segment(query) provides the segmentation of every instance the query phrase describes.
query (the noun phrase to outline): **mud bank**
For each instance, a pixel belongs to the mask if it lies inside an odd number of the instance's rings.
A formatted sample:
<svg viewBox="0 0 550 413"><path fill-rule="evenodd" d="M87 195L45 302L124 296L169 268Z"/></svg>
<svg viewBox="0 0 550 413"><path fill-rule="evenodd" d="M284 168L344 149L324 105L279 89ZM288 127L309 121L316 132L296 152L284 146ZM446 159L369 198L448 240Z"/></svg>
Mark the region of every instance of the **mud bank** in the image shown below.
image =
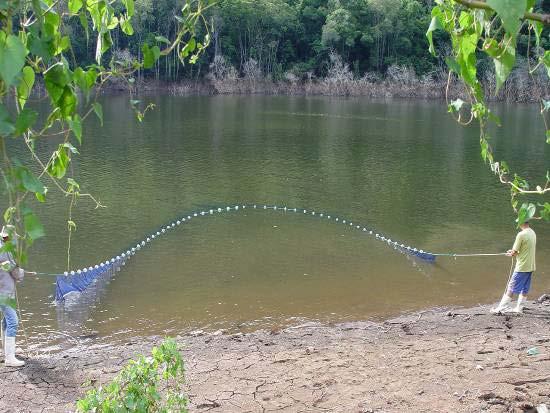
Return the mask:
<svg viewBox="0 0 550 413"><path fill-rule="evenodd" d="M537 412L536 407L545 404L550 408L550 302L541 303L530 303L523 315L490 315L486 306L464 309L429 310L381 322L358 322L330 325L312 323L280 330L233 334L194 332L177 337L186 359L188 390L191 412L401 412L405 411L424 412ZM96 386L107 381L130 359L141 353L147 353L162 337L148 337L117 345L91 345L75 348L52 355L35 355L22 370L0 366L0 412L62 412L74 410L75 401L83 395L91 382Z"/></svg>

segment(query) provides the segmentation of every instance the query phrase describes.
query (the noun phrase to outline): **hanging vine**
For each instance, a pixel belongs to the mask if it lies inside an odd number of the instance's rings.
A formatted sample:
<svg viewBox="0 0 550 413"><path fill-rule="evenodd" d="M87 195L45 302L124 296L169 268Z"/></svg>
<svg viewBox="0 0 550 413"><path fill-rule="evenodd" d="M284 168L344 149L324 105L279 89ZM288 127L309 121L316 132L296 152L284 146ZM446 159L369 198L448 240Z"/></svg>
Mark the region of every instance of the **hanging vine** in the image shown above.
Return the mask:
<svg viewBox="0 0 550 413"><path fill-rule="evenodd" d="M433 40L433 33L437 30L444 31L450 38L453 52L445 60L450 72L448 82L454 74L462 81L466 90L467 102L459 98L451 101L447 100L449 110L460 124L466 125L475 120L479 123L481 156L501 183L510 189L511 205L517 215L517 225L531 219L550 220L550 204L547 200L550 193L550 170L536 182L530 182L512 169L505 160L496 160L492 144L493 137L489 134L488 127L491 123L500 125L500 120L489 108L486 101L486 92L482 86L477 68L478 55L483 54L492 59L496 80L496 93L502 87L511 73L516 62L517 41L520 34L527 34L527 57L530 75L544 67L547 83L550 77L550 51L545 49L549 45L548 36L548 26L550 26L550 15L536 12L536 0L437 0L432 10L432 19L426 35L429 43L429 50L435 57L436 51ZM546 132L544 138L550 145L550 130L547 118L550 107L550 100L540 99L540 111ZM464 115L468 120L464 121Z"/></svg>
<svg viewBox="0 0 550 413"><path fill-rule="evenodd" d="M134 0L40 0L0 0L0 147L2 162L1 169L7 206L3 215L4 222L13 239L16 235L19 242L3 244L2 250L11 252L20 264L26 263L28 249L34 241L44 236L44 228L30 205L29 194L42 203L48 202L48 185L55 187L70 200L68 224L70 251L70 235L76 228L71 211L79 198L88 198L99 208L102 203L89 193L82 192L79 183L69 176L70 166L82 143L85 120L94 115L103 123L102 106L97 100L107 82L117 77L131 83L135 71L152 68L161 57L176 53L181 62L195 63L210 42L210 27L204 16L205 11L213 4L211 0L187 0L174 18L177 23L177 28L173 41L159 35L141 46L142 59L122 62L109 54L113 44L112 35L116 29L128 36L133 35L132 18L134 11ZM71 35L65 24L73 19L77 19L89 40L95 40L95 64L84 67L75 61ZM56 143L56 150L44 157L34 149L37 141L46 139ZM141 121L146 111L152 108L150 104L140 111L140 101L131 101L137 117ZM39 114L34 108L38 100L48 101L48 112ZM27 163L17 160L13 154L22 148L29 154ZM39 98L37 90L43 87L46 98ZM105 64L106 56L111 59Z"/></svg>

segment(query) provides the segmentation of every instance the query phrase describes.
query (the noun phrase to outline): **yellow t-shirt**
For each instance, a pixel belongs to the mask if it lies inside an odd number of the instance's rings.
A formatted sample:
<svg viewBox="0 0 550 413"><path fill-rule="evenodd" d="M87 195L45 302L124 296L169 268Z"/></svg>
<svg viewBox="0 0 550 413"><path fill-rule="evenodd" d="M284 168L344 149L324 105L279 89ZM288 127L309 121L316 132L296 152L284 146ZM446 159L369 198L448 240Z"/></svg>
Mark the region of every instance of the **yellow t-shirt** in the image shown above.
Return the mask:
<svg viewBox="0 0 550 413"><path fill-rule="evenodd" d="M516 262L515 271L520 272L530 272L535 271L536 267L535 261L536 239L536 233L530 228L525 228L517 234L512 250L519 252L516 256Z"/></svg>

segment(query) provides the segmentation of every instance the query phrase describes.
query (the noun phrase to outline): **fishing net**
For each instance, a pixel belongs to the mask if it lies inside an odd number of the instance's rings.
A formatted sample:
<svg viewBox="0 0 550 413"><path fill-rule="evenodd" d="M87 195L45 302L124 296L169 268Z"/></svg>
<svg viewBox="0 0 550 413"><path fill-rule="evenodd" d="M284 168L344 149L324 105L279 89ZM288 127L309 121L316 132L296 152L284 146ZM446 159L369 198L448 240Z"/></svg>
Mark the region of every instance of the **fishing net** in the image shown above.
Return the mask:
<svg viewBox="0 0 550 413"><path fill-rule="evenodd" d="M340 217L325 213L312 210L293 208L282 206L249 204L210 208L185 215L173 221L147 236L142 240L113 258L89 267L59 274L56 278L56 286L55 299L57 303L73 304L77 302L89 304L97 300L100 294L113 276L136 253L156 239L173 229L196 218L205 217L223 213L243 211L247 209L277 211L281 213L292 213L305 215L347 226L388 245L397 251L428 262L435 262L436 256L444 254L435 254L412 247L388 237L375 230Z"/></svg>

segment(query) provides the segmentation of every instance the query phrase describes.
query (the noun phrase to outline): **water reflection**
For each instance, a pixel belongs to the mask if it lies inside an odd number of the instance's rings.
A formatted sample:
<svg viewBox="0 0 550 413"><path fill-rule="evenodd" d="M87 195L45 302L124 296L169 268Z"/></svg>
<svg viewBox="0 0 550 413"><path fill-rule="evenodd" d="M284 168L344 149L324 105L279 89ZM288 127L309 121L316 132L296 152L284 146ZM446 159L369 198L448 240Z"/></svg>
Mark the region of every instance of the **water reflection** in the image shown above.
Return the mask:
<svg viewBox="0 0 550 413"><path fill-rule="evenodd" d="M104 127L88 123L81 158L73 172L84 191L91 190L108 208L97 210L82 200L74 218L78 226L73 238L72 267L91 266L138 240L182 212L214 205L237 204L259 199L268 203L312 207L369 225L411 245L437 252L499 252L508 249L514 236L507 189L497 183L479 157L477 130L456 125L439 102L400 101L376 102L357 99L217 96L213 97L152 97L158 108L141 124L136 122L126 97L110 97L104 101ZM21 287L26 325L37 346L46 346L66 334L79 341L91 334L115 338L135 334L159 334L197 328L251 328L283 324L295 319L344 320L380 317L435 305L469 305L497 298L508 275L509 262L501 257L443 259L429 266L337 225L312 221L305 217L247 213L198 221L168 235L137 256L111 280L100 300L79 315L57 315L57 309L51 306L53 287L49 278L29 279ZM528 106L498 107L505 126L494 133L496 152L529 177L542 175L550 163L537 108ZM40 213L49 237L36 244L30 267L47 272L65 271L66 231L65 200L52 194L51 201ZM539 261L533 294L549 289L549 256L543 252L550 236L542 226L535 228L539 236ZM38 150L55 148L56 142L40 142Z"/></svg>

